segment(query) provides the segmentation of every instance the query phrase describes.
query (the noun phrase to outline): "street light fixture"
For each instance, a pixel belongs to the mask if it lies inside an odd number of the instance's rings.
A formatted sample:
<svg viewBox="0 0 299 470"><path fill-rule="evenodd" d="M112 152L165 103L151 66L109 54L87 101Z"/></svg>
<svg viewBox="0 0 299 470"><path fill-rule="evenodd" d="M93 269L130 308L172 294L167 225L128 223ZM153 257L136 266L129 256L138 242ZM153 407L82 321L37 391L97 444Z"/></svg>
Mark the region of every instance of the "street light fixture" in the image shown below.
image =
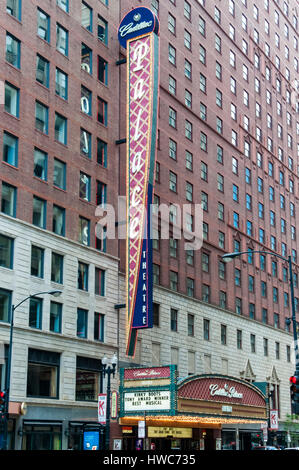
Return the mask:
<svg viewBox="0 0 299 470"><path fill-rule="evenodd" d="M7 365L6 378L5 383L6 397L4 413L4 421L3 444L3 450L7 450L8 425L9 396L10 394L10 379L11 375L12 355L13 335L14 317L14 313L17 308L27 300L31 298L34 298L40 295L45 294L52 295L56 297L61 295L62 291L58 290L51 290L37 293L32 295L30 295L25 298L16 305L11 305L10 326L10 334L9 349Z"/></svg>
<svg viewBox="0 0 299 470"><path fill-rule="evenodd" d="M293 280L292 263L292 259L290 255L287 258L273 252L261 250L252 250L250 251L236 252L228 253L222 256L223 261L228 262L232 261L233 259L242 255L243 254L250 254L257 253L270 255L279 258L288 263L289 273L290 290L291 296L291 306L292 314L291 318L293 325L294 350L295 354L295 375L299 375L299 362L298 345L297 328L296 315L295 304L294 289Z"/></svg>
<svg viewBox="0 0 299 470"><path fill-rule="evenodd" d="M103 357L101 362L102 364L102 369L101 369L104 379L107 374L107 396L106 421L105 444L104 449L109 451L110 441L110 425L111 411L110 407L111 391L111 374L114 378L115 374L118 360L117 361L117 356L116 351L110 361L106 356Z"/></svg>

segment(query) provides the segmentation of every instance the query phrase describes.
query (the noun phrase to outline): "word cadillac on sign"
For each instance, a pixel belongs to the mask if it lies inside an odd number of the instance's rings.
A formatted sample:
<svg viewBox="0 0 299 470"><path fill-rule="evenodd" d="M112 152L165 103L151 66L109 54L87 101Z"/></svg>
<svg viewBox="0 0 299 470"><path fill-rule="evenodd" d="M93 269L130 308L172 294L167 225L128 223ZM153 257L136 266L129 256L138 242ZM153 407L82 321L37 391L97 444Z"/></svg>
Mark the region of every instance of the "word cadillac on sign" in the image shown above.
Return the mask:
<svg viewBox="0 0 299 470"><path fill-rule="evenodd" d="M233 386L228 386L226 383L223 388L219 388L219 384L211 384L209 388L211 397L216 395L219 396L225 396L225 397L241 399L243 398L243 394L237 392L235 387Z"/></svg>

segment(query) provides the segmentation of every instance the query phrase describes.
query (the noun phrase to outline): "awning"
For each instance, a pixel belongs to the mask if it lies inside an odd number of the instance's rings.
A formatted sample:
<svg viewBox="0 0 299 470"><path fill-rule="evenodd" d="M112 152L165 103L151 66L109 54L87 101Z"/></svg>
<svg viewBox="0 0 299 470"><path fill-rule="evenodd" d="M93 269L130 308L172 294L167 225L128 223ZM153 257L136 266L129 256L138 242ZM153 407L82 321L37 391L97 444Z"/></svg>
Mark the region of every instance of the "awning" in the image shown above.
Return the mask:
<svg viewBox="0 0 299 470"><path fill-rule="evenodd" d="M146 421L146 426L170 426L199 428L204 427L209 427L221 429L221 425L234 424L252 424L265 423L265 420L243 418L239 417L227 417L217 416L213 417L199 416L190 416L186 415L182 416L146 416L143 415L139 416L130 416L119 418L119 425L138 425L138 421Z"/></svg>

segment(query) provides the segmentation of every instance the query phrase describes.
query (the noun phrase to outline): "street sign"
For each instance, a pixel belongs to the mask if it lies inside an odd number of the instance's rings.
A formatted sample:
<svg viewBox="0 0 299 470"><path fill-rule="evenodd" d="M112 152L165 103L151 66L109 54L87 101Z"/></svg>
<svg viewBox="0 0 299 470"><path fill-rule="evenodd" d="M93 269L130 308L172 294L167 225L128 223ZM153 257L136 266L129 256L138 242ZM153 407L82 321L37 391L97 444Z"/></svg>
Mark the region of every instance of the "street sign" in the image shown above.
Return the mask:
<svg viewBox="0 0 299 470"><path fill-rule="evenodd" d="M98 422L105 425L106 423L106 418L107 400L107 394L99 394L98 397Z"/></svg>

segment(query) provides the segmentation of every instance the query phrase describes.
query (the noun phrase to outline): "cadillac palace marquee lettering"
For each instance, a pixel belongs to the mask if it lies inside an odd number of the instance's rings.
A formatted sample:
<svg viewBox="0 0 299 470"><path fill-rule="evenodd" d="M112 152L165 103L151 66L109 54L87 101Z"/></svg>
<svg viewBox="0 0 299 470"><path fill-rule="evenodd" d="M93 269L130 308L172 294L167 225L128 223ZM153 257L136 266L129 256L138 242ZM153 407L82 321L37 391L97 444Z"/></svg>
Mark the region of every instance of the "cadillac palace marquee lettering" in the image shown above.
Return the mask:
<svg viewBox="0 0 299 470"><path fill-rule="evenodd" d="M152 241L150 235L151 228L150 207L152 203L155 161L157 125L158 85L158 55L159 51L158 36L158 20L148 8L140 7L130 11L121 22L118 32L119 43L127 49L127 172L126 176L127 186L127 251L126 284L127 297L126 301L127 317L127 356L134 356L138 329L152 327L152 282Z"/></svg>

